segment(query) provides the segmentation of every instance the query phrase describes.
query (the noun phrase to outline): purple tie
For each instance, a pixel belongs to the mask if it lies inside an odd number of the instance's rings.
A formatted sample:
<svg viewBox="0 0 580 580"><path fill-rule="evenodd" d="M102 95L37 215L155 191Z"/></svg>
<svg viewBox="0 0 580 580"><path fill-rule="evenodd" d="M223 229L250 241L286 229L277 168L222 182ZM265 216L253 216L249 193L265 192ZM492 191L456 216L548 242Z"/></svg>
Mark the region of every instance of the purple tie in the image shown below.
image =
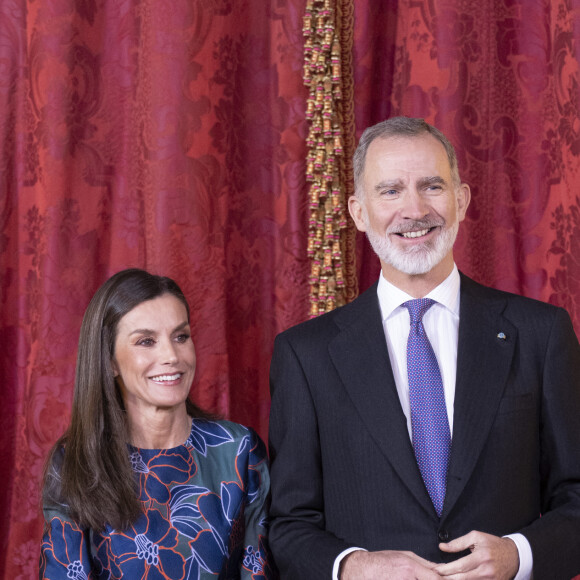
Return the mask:
<svg viewBox="0 0 580 580"><path fill-rule="evenodd" d="M410 317L410 329L407 346L407 363L409 387L413 445L418 465L428 492L438 515L441 515L445 495L447 470L451 443L450 431L441 376L437 361L422 322L423 315L436 302L430 299L422 298L406 302L402 305L408 309Z"/></svg>

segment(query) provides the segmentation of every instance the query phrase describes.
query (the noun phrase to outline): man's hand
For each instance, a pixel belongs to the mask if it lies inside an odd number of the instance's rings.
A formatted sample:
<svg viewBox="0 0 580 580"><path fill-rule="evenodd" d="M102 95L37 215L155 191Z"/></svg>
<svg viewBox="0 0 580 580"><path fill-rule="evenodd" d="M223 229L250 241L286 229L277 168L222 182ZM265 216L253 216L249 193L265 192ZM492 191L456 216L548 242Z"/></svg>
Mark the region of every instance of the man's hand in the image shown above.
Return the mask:
<svg viewBox="0 0 580 580"><path fill-rule="evenodd" d="M391 580L395 578L399 580L440 580L440 576L433 570L436 565L422 558L411 552L404 551L389 551L367 552L359 550L351 553L346 556L341 565L340 580Z"/></svg>
<svg viewBox="0 0 580 580"><path fill-rule="evenodd" d="M439 548L443 551L452 553L470 550L470 554L451 563L437 565L435 569L441 576L455 580L487 579L500 580L511 580L517 574L519 567L519 557L517 547L511 539L498 537L481 532L473 531L450 542L440 544Z"/></svg>

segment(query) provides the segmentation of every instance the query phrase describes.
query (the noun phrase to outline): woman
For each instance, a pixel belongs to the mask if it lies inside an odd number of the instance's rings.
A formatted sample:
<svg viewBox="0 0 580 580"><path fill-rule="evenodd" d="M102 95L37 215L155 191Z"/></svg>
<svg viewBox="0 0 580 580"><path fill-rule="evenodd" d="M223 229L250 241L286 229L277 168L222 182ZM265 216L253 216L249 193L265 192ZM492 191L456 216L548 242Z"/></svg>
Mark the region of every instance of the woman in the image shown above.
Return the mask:
<svg viewBox="0 0 580 580"><path fill-rule="evenodd" d="M173 280L131 268L115 274L96 293L88 307L81 325L71 422L69 428L53 448L45 473L43 499L46 528L41 548L40 579L77 579L128 578L132 579L274 578L266 541L269 480L265 447L253 431L232 422L213 420L194 405L188 397L195 370L196 358L189 325L189 309L184 295Z"/></svg>

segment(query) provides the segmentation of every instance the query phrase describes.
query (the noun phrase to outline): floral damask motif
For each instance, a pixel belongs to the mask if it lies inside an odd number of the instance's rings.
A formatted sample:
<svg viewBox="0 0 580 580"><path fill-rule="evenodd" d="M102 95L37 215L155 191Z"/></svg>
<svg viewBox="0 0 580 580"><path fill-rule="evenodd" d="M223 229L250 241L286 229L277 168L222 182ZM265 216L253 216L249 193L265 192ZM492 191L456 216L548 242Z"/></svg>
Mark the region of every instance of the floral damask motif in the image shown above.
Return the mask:
<svg viewBox="0 0 580 580"><path fill-rule="evenodd" d="M575 204L565 208L561 203L552 214L553 221L550 225L556 236L549 250L551 255L559 256L559 266L550 278L550 284L552 291L549 302L566 308L576 323L577 332L580 332L578 325L580 318L580 298L575 290L580 287L580 197L575 197Z"/></svg>
<svg viewBox="0 0 580 580"><path fill-rule="evenodd" d="M551 185L559 182L564 171L563 160L564 159L563 150L559 145L560 137L558 132L555 129L551 128L546 131L545 136L541 144L542 151L545 152L547 175L550 176L548 182Z"/></svg>
<svg viewBox="0 0 580 580"><path fill-rule="evenodd" d="M31 558L31 554L34 554L38 547L38 542L36 538L22 543L14 552L14 563L22 569L21 575L17 576L14 580L28 580L35 577L38 573L38 566L36 560Z"/></svg>
<svg viewBox="0 0 580 580"><path fill-rule="evenodd" d="M456 58L462 62L475 63L480 59L482 50L480 45L481 41L475 21L475 17L469 13L448 9L435 14L432 23L432 28L437 31L437 36L433 38L433 42L430 53L432 59L437 59L441 67L448 68ZM438 43L437 39L445 39L445 48Z"/></svg>
<svg viewBox="0 0 580 580"><path fill-rule="evenodd" d="M51 54L43 51L41 45L34 43L33 48L32 86L33 92L33 102L39 118L38 131L42 147L48 150L55 159L61 160L70 155L74 155L80 145L94 137L97 127L92 119L98 110L102 97L102 92L96 57L87 46L73 44L68 46L68 54ZM73 81L68 83L69 79L47 74L49 58L66 58L68 65L68 72Z"/></svg>
<svg viewBox="0 0 580 580"><path fill-rule="evenodd" d="M229 35L220 39L216 44L213 56L219 63L219 68L217 68L212 79L218 84L224 86L224 96L230 98L234 96L236 76L240 63L240 56L239 52L240 45L236 45L233 38Z"/></svg>
<svg viewBox="0 0 580 580"><path fill-rule="evenodd" d="M44 252L45 248L44 233L46 219L44 215L42 215L37 205L35 205L28 210L26 216L25 227L28 237L25 247L25 253L32 256L32 266L37 267L40 262L40 257Z"/></svg>
<svg viewBox="0 0 580 580"><path fill-rule="evenodd" d="M563 139L575 158L580 156L580 125L578 119L580 93L579 89L580 79L580 65L575 58L577 40L574 35L568 28L570 24L566 15L560 15L556 26L552 60L554 69L554 84L557 101L558 111L560 115L557 132L558 138ZM561 149L557 145L554 149Z"/></svg>
<svg viewBox="0 0 580 580"><path fill-rule="evenodd" d="M217 44L213 55L218 63L212 81L223 88L223 95L214 106L216 121L209 131L214 147L224 153L228 187L235 192L243 192L266 180L277 179L280 163L286 160L284 149L280 147L281 139L280 134L289 113L286 103L281 99L277 99L265 106L263 99L264 93L275 89L278 85L278 69L265 64L257 69L248 69L247 60L264 62L262 56L268 53L268 44L253 34L248 33L235 36L224 36ZM274 160L273 164L264 163L266 156ZM240 87L244 87L244 97L241 101ZM250 233L253 228L244 228L244 232ZM250 77L253 83L246 83ZM255 195L249 197L255 200Z"/></svg>
<svg viewBox="0 0 580 580"><path fill-rule="evenodd" d="M511 67L511 60L519 55L519 31L521 24L520 19L506 18L498 23L496 32L497 54L498 61L503 67Z"/></svg>
<svg viewBox="0 0 580 580"><path fill-rule="evenodd" d="M499 65L504 68L515 72L520 86L534 98L540 98L552 81L550 71L552 64L550 52L552 44L550 25L551 19L551 7L549 3L538 3L527 6L524 10L516 4L509 17L497 19L495 36L496 42L496 58ZM525 40L532 37L536 38L533 43Z"/></svg>

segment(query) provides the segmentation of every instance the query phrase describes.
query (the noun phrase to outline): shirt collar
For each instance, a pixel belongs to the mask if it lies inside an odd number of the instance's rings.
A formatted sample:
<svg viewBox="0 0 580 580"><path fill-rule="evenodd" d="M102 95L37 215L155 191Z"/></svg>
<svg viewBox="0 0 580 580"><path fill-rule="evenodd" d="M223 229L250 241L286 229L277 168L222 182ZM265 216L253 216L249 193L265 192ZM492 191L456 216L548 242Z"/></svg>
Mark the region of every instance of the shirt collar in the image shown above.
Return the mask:
<svg viewBox="0 0 580 580"><path fill-rule="evenodd" d="M459 300L460 278L457 266L454 264L453 270L443 282L427 294L426 298L430 298L442 305L455 315L459 317ZM390 317L392 313L406 301L414 298L408 294L387 281L381 273L378 284L377 291L382 318L383 321Z"/></svg>

